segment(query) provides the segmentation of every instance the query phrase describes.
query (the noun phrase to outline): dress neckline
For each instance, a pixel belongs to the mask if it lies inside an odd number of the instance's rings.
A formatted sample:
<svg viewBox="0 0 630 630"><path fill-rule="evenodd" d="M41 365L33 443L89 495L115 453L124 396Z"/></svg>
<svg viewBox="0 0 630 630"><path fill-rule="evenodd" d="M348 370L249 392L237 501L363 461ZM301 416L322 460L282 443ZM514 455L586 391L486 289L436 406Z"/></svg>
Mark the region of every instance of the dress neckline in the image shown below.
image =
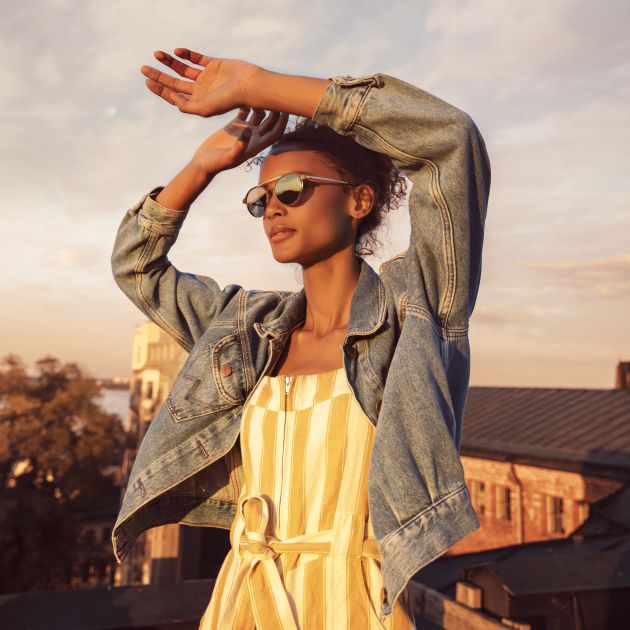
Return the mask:
<svg viewBox="0 0 630 630"><path fill-rule="evenodd" d="M301 374L279 374L274 376L266 375L266 378L277 379L289 377L293 380L299 378L321 376L329 375L340 371L346 369L342 366L335 369L322 372L315 373Z"/></svg>

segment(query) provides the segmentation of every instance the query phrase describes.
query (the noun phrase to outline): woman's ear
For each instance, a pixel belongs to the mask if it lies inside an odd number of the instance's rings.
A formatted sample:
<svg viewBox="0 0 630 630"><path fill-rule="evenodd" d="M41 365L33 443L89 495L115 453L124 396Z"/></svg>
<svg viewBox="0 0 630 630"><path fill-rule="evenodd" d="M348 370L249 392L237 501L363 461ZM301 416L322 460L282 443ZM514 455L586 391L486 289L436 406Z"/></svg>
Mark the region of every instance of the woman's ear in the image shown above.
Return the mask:
<svg viewBox="0 0 630 630"><path fill-rule="evenodd" d="M368 215L372 208L375 202L375 191L372 185L368 184L360 184L354 188L353 194L355 202L354 207L352 210L352 215L354 218L361 219Z"/></svg>

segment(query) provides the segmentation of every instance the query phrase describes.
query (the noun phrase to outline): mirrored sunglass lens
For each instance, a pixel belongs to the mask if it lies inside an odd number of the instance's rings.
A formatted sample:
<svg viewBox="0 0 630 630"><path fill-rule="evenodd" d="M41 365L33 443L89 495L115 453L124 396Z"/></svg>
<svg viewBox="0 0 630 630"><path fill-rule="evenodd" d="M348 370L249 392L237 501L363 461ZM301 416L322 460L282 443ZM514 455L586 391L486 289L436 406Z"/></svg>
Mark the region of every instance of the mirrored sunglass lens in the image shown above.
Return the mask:
<svg viewBox="0 0 630 630"><path fill-rule="evenodd" d="M295 203L299 200L302 189L302 182L298 174L289 174L282 177L276 183L274 191L276 196L280 201L282 203L289 205Z"/></svg>
<svg viewBox="0 0 630 630"><path fill-rule="evenodd" d="M255 187L248 192L246 199L246 204L251 214L257 217L263 216L265 210L267 197L265 189L262 187Z"/></svg>

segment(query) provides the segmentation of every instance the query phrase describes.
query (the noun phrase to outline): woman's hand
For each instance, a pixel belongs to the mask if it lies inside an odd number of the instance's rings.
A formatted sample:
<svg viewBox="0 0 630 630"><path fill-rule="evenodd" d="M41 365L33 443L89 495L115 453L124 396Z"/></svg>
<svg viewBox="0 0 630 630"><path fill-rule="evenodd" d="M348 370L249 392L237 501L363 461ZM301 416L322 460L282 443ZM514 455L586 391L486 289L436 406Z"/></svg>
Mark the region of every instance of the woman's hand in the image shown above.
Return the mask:
<svg viewBox="0 0 630 630"><path fill-rule="evenodd" d="M236 167L245 161L255 156L272 144L283 135L288 119L288 114L271 111L267 113L263 110L254 109L248 121L249 107L241 107L237 115L224 127L213 134L201 145L192 158L192 163L198 168L209 175Z"/></svg>
<svg viewBox="0 0 630 630"><path fill-rule="evenodd" d="M181 211L189 208L218 172L232 168L253 157L266 148L282 136L288 119L288 114L271 111L266 114L264 110L255 109L247 121L250 107L242 107L236 116L226 126L212 134L199 148L191 160L156 197L157 202L172 210Z"/></svg>
<svg viewBox="0 0 630 630"><path fill-rule="evenodd" d="M276 73L244 61L209 57L185 48L176 48L174 52L178 59L162 51L155 52L156 59L171 69L184 79L178 79L149 66L142 66L141 71L147 78L146 85L153 92L183 112L207 117L223 113L245 106L258 109L279 111L311 118L328 85L330 80ZM188 61L204 68L200 70L180 60Z"/></svg>
<svg viewBox="0 0 630 630"><path fill-rule="evenodd" d="M203 67L202 71L186 64L163 51L153 53L156 59L187 80L178 79L149 66L142 66L141 71L147 78L146 85L153 92L168 102L176 106L183 112L207 117L227 112L250 104L246 97L248 83L262 68L244 61L220 58L211 58L185 48L176 48L174 52L176 56Z"/></svg>

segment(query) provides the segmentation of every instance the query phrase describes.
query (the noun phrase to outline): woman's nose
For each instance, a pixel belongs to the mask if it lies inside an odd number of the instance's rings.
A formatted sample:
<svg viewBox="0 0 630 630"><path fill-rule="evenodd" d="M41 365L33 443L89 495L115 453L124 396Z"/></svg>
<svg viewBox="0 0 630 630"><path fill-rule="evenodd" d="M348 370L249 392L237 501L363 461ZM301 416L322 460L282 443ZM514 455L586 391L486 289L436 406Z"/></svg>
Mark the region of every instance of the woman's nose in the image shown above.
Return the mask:
<svg viewBox="0 0 630 630"><path fill-rule="evenodd" d="M267 204L265 211L265 215L270 218L271 217L286 214L286 209L284 205L280 202L274 194L272 194Z"/></svg>

